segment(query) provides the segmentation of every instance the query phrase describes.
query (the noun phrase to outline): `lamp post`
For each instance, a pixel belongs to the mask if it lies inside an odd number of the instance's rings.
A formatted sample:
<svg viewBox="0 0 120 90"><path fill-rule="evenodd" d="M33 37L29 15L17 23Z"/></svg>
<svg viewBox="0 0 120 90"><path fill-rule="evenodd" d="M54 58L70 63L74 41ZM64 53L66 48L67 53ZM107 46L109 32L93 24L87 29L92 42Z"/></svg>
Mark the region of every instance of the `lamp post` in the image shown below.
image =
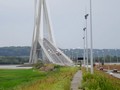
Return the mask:
<svg viewBox="0 0 120 90"><path fill-rule="evenodd" d="M105 63L105 59L104 50L102 50L103 55L104 65Z"/></svg>
<svg viewBox="0 0 120 90"><path fill-rule="evenodd" d="M86 53L85 40L85 32L86 28L83 28L84 33L83 37L84 47L84 67L86 65L85 61Z"/></svg>
<svg viewBox="0 0 120 90"><path fill-rule="evenodd" d="M98 65L100 65L99 53L99 51L97 51L97 57Z"/></svg>
<svg viewBox="0 0 120 90"><path fill-rule="evenodd" d="M68 54L70 59L72 60L71 55L71 49L68 49L69 54Z"/></svg>
<svg viewBox="0 0 120 90"><path fill-rule="evenodd" d="M91 47L90 51L91 51L90 57L91 63L91 74L93 74L93 43L92 30L92 0L90 0L90 37Z"/></svg>
<svg viewBox="0 0 120 90"><path fill-rule="evenodd" d="M68 57L67 50L66 48L64 51L65 55L67 55Z"/></svg>
<svg viewBox="0 0 120 90"><path fill-rule="evenodd" d="M115 49L116 55L117 62L118 64L118 60L117 49Z"/></svg>
<svg viewBox="0 0 120 90"><path fill-rule="evenodd" d="M86 24L86 28L83 29L86 31L86 58L87 64L86 62L87 66L87 72L88 70L88 40L87 27L87 19L89 15L90 14L86 14L85 17Z"/></svg>
<svg viewBox="0 0 120 90"><path fill-rule="evenodd" d="M71 48L71 60L73 60L73 52Z"/></svg>
<svg viewBox="0 0 120 90"><path fill-rule="evenodd" d="M74 49L76 48L72 48L71 51L72 57L71 57L74 62Z"/></svg>
<svg viewBox="0 0 120 90"><path fill-rule="evenodd" d="M111 50L109 50L110 60L110 66L111 64L111 56L112 58L111 54Z"/></svg>

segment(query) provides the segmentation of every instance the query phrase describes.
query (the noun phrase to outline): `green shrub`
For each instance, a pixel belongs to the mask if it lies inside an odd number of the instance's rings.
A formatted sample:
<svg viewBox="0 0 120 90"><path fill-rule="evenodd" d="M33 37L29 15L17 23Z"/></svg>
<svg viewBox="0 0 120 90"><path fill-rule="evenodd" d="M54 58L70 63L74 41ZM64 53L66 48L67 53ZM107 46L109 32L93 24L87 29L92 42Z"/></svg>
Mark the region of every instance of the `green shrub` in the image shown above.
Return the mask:
<svg viewBox="0 0 120 90"><path fill-rule="evenodd" d="M34 68L37 69L39 69L44 66L43 62L39 61L35 64L34 63Z"/></svg>
<svg viewBox="0 0 120 90"><path fill-rule="evenodd" d="M118 81L115 77L113 80L113 77L108 77L110 76L105 73L95 70L95 73L93 75L89 73L88 73L83 70L83 82L82 80L83 84L82 82L82 88L85 90L120 90L120 82L119 78ZM115 84L115 83L119 82L119 84ZM116 81L118 82L114 82L115 81Z"/></svg>
<svg viewBox="0 0 120 90"><path fill-rule="evenodd" d="M58 65L55 65L54 68L58 69L63 66Z"/></svg>
<svg viewBox="0 0 120 90"><path fill-rule="evenodd" d="M55 67L59 68L54 71L50 72L51 73L46 75L48 76L43 79L39 80L35 83L29 86L26 86L23 88L17 90L70 90L71 80L73 76L76 72L78 69L79 68L74 67L60 66L59 65Z"/></svg>

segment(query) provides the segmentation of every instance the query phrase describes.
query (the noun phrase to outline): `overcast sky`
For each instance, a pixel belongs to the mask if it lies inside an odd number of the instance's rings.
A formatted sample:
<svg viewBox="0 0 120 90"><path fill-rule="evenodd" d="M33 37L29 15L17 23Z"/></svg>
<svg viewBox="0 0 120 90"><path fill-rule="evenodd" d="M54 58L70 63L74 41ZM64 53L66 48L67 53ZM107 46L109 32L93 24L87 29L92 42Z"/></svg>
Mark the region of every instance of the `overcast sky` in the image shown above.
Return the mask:
<svg viewBox="0 0 120 90"><path fill-rule="evenodd" d="M89 13L89 0L46 0L50 17L51 17L52 22L52 26L54 33L55 39L58 47L63 48L83 48L83 27L85 27L85 22L84 18L85 12ZM34 25L34 0L0 0L0 47L7 46L29 46L31 45L33 29ZM120 0L92 0L92 5L93 11L92 9L93 21L93 47L96 48L120 48L120 21ZM88 36L89 34L89 19L88 17ZM90 48L90 44L89 42L89 46ZM88 38L90 37L89 35Z"/></svg>

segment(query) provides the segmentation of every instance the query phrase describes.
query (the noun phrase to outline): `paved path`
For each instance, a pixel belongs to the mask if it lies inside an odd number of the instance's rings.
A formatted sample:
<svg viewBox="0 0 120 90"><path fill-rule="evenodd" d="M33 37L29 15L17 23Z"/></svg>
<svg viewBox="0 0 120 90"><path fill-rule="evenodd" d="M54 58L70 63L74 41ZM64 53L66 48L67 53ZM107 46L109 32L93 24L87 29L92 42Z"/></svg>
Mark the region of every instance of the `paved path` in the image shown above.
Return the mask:
<svg viewBox="0 0 120 90"><path fill-rule="evenodd" d="M71 90L81 90L79 89L78 89L81 84L82 80L82 72L79 70L74 76L72 81L71 84Z"/></svg>

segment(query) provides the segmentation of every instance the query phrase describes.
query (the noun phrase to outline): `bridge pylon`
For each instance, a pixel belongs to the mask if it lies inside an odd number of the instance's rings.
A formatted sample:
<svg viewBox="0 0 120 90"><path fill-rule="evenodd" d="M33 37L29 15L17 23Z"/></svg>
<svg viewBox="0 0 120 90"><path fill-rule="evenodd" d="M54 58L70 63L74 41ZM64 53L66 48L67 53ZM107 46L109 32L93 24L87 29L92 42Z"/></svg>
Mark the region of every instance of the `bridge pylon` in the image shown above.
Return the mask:
<svg viewBox="0 0 120 90"><path fill-rule="evenodd" d="M34 64L38 62L39 59L43 60L43 62L47 63L51 63L61 65L69 65L69 66L73 65L72 59L71 61L59 48L58 49L55 43L55 41L53 37L53 33L51 28L50 21L47 8L46 0L35 0L35 14L34 29L33 35L32 44L30 55L29 62L30 64Z"/></svg>

